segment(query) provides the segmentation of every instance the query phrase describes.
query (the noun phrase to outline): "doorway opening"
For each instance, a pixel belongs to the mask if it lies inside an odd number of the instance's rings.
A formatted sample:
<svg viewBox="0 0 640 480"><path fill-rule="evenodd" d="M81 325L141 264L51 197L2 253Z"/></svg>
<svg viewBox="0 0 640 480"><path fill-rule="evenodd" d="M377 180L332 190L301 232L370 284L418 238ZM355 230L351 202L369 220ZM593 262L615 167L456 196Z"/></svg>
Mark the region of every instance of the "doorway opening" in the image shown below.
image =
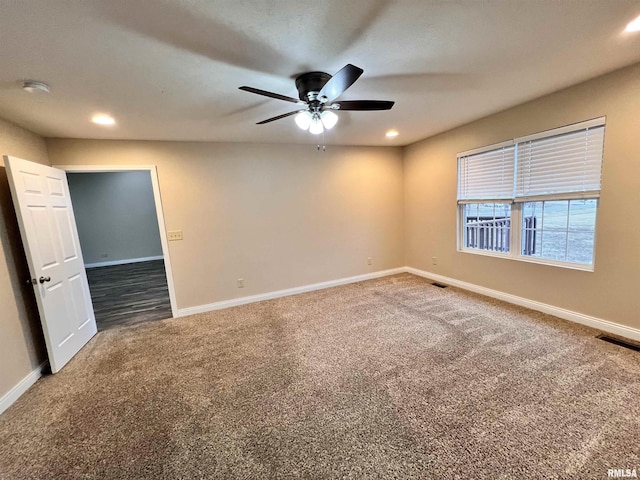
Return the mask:
<svg viewBox="0 0 640 480"><path fill-rule="evenodd" d="M66 171L73 206L98 329L101 330L175 317L176 307L168 248L155 166L147 167L57 167Z"/></svg>

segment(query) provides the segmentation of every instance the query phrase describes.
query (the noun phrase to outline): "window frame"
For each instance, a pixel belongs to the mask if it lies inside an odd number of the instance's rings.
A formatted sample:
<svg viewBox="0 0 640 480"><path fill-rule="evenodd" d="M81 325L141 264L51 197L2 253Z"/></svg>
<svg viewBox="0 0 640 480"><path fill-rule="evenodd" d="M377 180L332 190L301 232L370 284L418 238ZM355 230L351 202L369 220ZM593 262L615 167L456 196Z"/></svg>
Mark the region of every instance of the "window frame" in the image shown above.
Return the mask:
<svg viewBox="0 0 640 480"><path fill-rule="evenodd" d="M528 198L516 196L516 179L518 167L518 145L526 141L539 138L547 138L597 126L603 126L606 130L606 116L522 137L509 141L459 153L457 159L458 202L457 206L456 237L456 247L458 252L506 259L589 272L594 272L596 263L598 220L598 216L600 204L600 192L575 192L557 193ZM501 148L510 143L515 146L515 156L514 195L510 202L510 252L497 252L493 250L485 250L477 248L466 247L465 229L465 216L464 209L467 204L505 203L504 199L460 199L460 159L475 154ZM523 209L525 204L538 201L573 200L578 198L588 200L596 200L592 259L591 263L587 264L536 257L522 254ZM601 169L604 159L604 148L600 161Z"/></svg>
<svg viewBox="0 0 640 480"><path fill-rule="evenodd" d="M597 231L599 200L598 198L587 198L597 200L596 213L596 219L594 233L594 245L592 258L593 260L591 264L584 264L523 255L520 253L522 248L521 242L522 232L522 207L524 203L511 203L510 252L498 252L491 250L483 250L464 246L465 242L464 233L465 230L463 209L465 204L458 205L457 212L458 217L457 226L458 230L457 235L457 251L461 253L467 253L525 262L565 268L576 270L592 272L595 270L597 243ZM559 198L556 200L564 200ZM485 203L481 201L477 203ZM517 228L513 227L517 224Z"/></svg>

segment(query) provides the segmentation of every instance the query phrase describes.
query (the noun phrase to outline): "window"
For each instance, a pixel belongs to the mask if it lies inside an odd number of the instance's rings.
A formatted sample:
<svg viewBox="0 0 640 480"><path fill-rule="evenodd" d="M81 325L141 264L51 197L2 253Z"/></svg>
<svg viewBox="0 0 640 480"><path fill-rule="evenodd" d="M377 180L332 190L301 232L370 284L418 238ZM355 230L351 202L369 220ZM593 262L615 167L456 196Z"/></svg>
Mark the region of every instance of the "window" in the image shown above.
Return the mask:
<svg viewBox="0 0 640 480"><path fill-rule="evenodd" d="M593 270L597 207L600 191L605 119L601 118L458 154L458 196L460 229L459 250Z"/></svg>
<svg viewBox="0 0 640 480"><path fill-rule="evenodd" d="M466 248L485 250L499 252L510 252L510 239L511 205L507 203L474 203L472 204L465 204L463 208L464 216L464 244Z"/></svg>
<svg viewBox="0 0 640 480"><path fill-rule="evenodd" d="M521 254L528 256L582 264L592 264L595 236L595 224L597 203L597 199L574 199L572 200L563 200L528 202L523 204L523 214Z"/></svg>

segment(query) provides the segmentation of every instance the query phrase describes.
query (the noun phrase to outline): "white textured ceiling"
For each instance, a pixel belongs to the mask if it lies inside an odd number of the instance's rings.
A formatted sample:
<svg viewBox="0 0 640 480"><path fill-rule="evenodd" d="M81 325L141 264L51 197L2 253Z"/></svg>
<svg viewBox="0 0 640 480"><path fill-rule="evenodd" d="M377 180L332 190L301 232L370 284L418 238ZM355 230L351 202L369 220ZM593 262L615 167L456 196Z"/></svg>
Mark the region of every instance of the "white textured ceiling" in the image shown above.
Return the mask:
<svg viewBox="0 0 640 480"><path fill-rule="evenodd" d="M640 34L622 34L627 23L640 14L640 2L623 0L321 0L222 0L218 1L138 0L0 0L0 115L47 137L294 143L315 143L317 138L297 128L292 117L264 125L255 122L296 109L291 103L265 98L238 90L243 84L295 97L294 75L315 69L333 74L349 62L364 69L364 74L340 99L395 100L392 111L372 112L341 112L338 126L326 135L326 143L352 145L404 145L508 107L613 70L640 61ZM50 95L29 94L18 86L21 79L43 80L52 86ZM93 125L88 121L94 112L108 112L116 117L118 124L110 129ZM386 139L383 132L394 127L401 133L395 141Z"/></svg>

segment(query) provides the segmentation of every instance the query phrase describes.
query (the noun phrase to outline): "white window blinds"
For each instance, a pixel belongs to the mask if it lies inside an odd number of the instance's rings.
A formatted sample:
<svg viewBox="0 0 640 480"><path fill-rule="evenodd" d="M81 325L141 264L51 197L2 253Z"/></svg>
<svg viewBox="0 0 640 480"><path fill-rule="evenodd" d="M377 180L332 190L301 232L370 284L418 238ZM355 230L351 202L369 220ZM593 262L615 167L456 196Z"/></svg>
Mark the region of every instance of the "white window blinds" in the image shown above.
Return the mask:
<svg viewBox="0 0 640 480"><path fill-rule="evenodd" d="M512 141L498 145L477 151L466 152L458 155L458 199L459 203L482 200L486 201L495 200L512 200L514 196L514 182L515 148Z"/></svg>
<svg viewBox="0 0 640 480"><path fill-rule="evenodd" d="M560 195L564 198L573 197L585 197L594 198L599 196L601 185L601 171L604 141L604 118L541 133L516 140L517 150L516 201L526 201L536 197L546 197Z"/></svg>

